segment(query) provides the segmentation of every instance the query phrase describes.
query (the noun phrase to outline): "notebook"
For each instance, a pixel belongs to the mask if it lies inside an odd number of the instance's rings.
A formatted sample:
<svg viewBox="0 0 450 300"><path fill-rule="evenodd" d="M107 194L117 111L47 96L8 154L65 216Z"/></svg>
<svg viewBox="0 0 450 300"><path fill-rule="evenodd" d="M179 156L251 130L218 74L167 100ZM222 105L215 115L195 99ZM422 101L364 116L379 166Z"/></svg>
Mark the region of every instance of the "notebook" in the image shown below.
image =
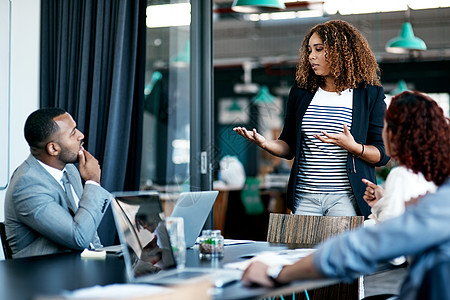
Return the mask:
<svg viewBox="0 0 450 300"><path fill-rule="evenodd" d="M187 248L194 246L197 238L201 231L218 195L218 191L203 191L199 192L189 192L181 193L179 198L171 214L172 217L182 217L184 220L184 229L186 244Z"/></svg>
<svg viewBox="0 0 450 300"><path fill-rule="evenodd" d="M176 263L165 224L162 206L157 192L132 192L114 193L114 198L112 202L112 209L122 250L123 257L129 282L142 282L154 284L169 285L184 283L187 279L192 279L204 276L212 281L216 287L221 287L229 283L241 279L242 271L226 269L200 268L177 268Z"/></svg>

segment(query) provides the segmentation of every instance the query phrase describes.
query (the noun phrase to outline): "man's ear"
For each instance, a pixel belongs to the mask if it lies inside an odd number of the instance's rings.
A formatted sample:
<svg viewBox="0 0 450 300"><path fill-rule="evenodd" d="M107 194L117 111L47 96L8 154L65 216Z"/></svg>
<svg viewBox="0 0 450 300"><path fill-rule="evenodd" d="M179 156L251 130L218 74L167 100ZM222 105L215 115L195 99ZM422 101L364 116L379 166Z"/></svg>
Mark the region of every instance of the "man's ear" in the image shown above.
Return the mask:
<svg viewBox="0 0 450 300"><path fill-rule="evenodd" d="M59 155L61 148L59 144L55 142L49 142L48 144L47 142L46 149L47 153L51 156L55 156Z"/></svg>

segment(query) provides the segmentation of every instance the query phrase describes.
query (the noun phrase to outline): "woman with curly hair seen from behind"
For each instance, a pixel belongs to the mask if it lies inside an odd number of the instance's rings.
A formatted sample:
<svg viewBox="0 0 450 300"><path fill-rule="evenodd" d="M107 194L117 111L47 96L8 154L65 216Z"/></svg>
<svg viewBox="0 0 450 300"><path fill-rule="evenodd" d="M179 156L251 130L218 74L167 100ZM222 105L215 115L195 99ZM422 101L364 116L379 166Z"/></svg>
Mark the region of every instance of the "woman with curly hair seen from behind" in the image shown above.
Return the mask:
<svg viewBox="0 0 450 300"><path fill-rule="evenodd" d="M274 155L288 159L295 158L289 180L287 196L287 205L295 214L341 216L362 215L367 217L371 210L363 198L365 188L362 177L375 182L375 166L385 165L390 159L385 153L381 134L386 106L384 100L385 96L379 80L379 70L375 57L363 35L354 27L345 21L334 20L314 26L306 36L300 48L298 65L296 75L296 81L289 94L283 131L277 140L269 140L258 133L256 129L250 131L240 127L233 128L237 133Z"/></svg>
<svg viewBox="0 0 450 300"><path fill-rule="evenodd" d="M437 187L443 183L450 173L450 127L449 120L444 115L443 111L433 99L423 93L407 91L395 96L392 100L386 113L383 136L386 152L397 162L399 166L391 170L387 178L384 189L363 178L363 181L367 186L364 198L372 209L371 217L378 222L383 221L402 214L405 209L405 205L412 204L426 193L436 191Z"/></svg>

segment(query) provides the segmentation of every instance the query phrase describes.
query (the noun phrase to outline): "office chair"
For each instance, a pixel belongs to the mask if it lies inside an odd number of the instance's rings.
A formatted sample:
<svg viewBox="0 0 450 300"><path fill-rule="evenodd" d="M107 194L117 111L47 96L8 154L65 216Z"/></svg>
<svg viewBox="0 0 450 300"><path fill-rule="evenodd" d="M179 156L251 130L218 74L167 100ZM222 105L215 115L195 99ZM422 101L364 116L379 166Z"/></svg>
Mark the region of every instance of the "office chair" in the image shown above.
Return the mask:
<svg viewBox="0 0 450 300"><path fill-rule="evenodd" d="M12 251L8 244L6 236L6 232L5 227L3 222L0 222L0 233L3 250L5 259L12 259Z"/></svg>
<svg viewBox="0 0 450 300"><path fill-rule="evenodd" d="M279 214L271 213L269 219L269 225L267 238L267 242L278 243L296 244L304 248L311 248L325 240L333 236L349 230L353 230L362 225L364 221L364 217L360 216L346 216L340 217L318 216L306 216L286 214ZM351 283L341 283L326 287L308 291L308 295L301 293L297 295L292 295L292 298L299 299L326 299L359 300L359 279Z"/></svg>

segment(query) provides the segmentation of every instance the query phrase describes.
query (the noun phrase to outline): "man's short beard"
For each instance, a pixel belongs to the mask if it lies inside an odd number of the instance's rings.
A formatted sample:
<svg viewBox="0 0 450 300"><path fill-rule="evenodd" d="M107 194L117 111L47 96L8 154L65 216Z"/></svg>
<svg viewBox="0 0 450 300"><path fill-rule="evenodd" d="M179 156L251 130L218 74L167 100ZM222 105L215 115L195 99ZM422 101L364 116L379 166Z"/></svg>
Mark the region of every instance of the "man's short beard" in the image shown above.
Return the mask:
<svg viewBox="0 0 450 300"><path fill-rule="evenodd" d="M76 153L74 157L72 152L71 152L65 147L60 144L61 150L60 157L59 155L60 160L66 164L71 163L78 163L79 159L77 154Z"/></svg>

